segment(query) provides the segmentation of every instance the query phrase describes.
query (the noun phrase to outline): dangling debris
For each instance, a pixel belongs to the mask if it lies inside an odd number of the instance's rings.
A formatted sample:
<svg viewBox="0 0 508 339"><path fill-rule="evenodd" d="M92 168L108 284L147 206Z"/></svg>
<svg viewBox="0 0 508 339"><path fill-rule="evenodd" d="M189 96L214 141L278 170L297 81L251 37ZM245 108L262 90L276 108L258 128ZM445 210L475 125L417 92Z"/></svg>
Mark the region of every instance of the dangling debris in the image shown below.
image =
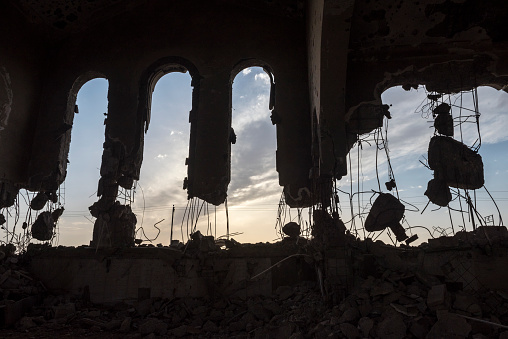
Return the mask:
<svg viewBox="0 0 508 339"><path fill-rule="evenodd" d="M443 114L447 114L449 113L451 109L450 105L449 105L445 103L442 103L436 107L433 111L433 115L434 119L435 117Z"/></svg>
<svg viewBox="0 0 508 339"><path fill-rule="evenodd" d="M392 191L392 189L396 187L396 184L395 179L392 178L390 181L386 182L385 183L386 189L390 191Z"/></svg>
<svg viewBox="0 0 508 339"><path fill-rule="evenodd" d="M30 207L34 210L39 210L43 209L49 198L44 192L39 192L35 197L30 203Z"/></svg>
<svg viewBox="0 0 508 339"><path fill-rule="evenodd" d="M4 215L2 214L0 214L0 225L3 225L6 221L6 219Z"/></svg>
<svg viewBox="0 0 508 339"><path fill-rule="evenodd" d="M428 160L429 167L435 171L433 176L437 179L444 180L448 186L457 188L468 189L480 189L484 184L484 177L482 157L476 152L472 150L462 143L449 137L441 136L434 136L429 143Z"/></svg>
<svg viewBox="0 0 508 339"><path fill-rule="evenodd" d="M64 210L64 208L62 207L60 208L59 208L53 211L51 214L54 221L56 223L61 215L63 214Z"/></svg>
<svg viewBox="0 0 508 339"><path fill-rule="evenodd" d="M445 180L439 179L434 178L428 182L427 189L424 194L428 197L431 202L439 206L443 207L447 206L452 199L451 192Z"/></svg>
<svg viewBox="0 0 508 339"><path fill-rule="evenodd" d="M298 238L301 232L300 227L300 225L295 222L290 222L283 226L282 231L291 238Z"/></svg>
<svg viewBox="0 0 508 339"><path fill-rule="evenodd" d="M370 232L379 231L383 230L388 226L396 236L398 242L407 239L404 229L400 224L400 221L404 215L405 207L399 200L392 195L387 193L381 193L376 199L372 206L365 222L365 229Z"/></svg>
<svg viewBox="0 0 508 339"><path fill-rule="evenodd" d="M45 241L52 239L54 233L55 223L52 216L51 212L47 211L46 212L42 212L32 226L31 231L32 237L38 240Z"/></svg>
<svg viewBox="0 0 508 339"><path fill-rule="evenodd" d="M448 136L453 136L454 132L453 120L452 116L450 112L451 106L445 103L442 103L436 107L433 111L433 117L435 118L434 125L438 133Z"/></svg>

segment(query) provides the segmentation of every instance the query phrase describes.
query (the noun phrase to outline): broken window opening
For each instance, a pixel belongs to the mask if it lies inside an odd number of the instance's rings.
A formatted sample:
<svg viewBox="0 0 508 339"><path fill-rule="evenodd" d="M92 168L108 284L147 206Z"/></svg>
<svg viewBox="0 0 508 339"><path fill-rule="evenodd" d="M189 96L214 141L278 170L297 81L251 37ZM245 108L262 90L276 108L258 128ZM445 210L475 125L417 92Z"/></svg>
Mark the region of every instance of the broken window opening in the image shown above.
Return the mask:
<svg viewBox="0 0 508 339"><path fill-rule="evenodd" d="M154 76L150 85L153 91L150 100L150 123L149 128L146 132L144 141L143 162L139 180L137 184L137 198L132 207L138 219L136 234L137 242L169 244L171 234L171 228L173 224L173 240L187 241L189 235L179 231L180 222L185 215L187 204L187 194L183 187L184 180L187 176L186 158L189 154L190 127L188 114L192 109L192 96L191 77L188 72L180 67L168 73L162 71Z"/></svg>
<svg viewBox="0 0 508 339"><path fill-rule="evenodd" d="M387 243L397 244L397 231L390 229L368 232L367 217L380 193L391 193L405 205L405 214L400 221L410 239L416 234L419 238L413 245L444 235L450 236L462 230L471 231L480 226L503 225L503 212L506 208L508 185L499 175L507 172L508 161L499 147L508 145L508 117L500 110L508 100L506 93L487 87L480 87L471 91L447 95L427 93L422 86L417 91L405 92L400 86L386 90L382 95L383 103L391 104L391 122L385 116L383 126L365 135L361 135L348 155L349 171L348 178L337 183L337 197L342 204L341 214L349 231L360 238L380 239ZM427 189L427 181L442 176L427 168L429 142L437 137L446 141L451 139L454 131L453 144L469 150L468 157L464 154L454 162L465 162L463 170L455 174L457 183L450 188L451 202L443 207L430 203L424 194ZM483 158L485 183L470 182L470 168L474 166L473 159L478 151ZM414 112L423 117L423 121L416 115L409 112ZM466 151L454 151L461 154ZM440 114L443 118L437 119Z"/></svg>
<svg viewBox="0 0 508 339"><path fill-rule="evenodd" d="M61 187L61 195L65 209L61 222L62 230L59 240L64 245L81 245L84 239L90 238L90 232L93 227L93 219L87 208L95 202L97 190L97 184L100 178L100 172L105 130L104 122L108 109L108 92L109 82L103 78L95 78L84 83L78 90L71 135L71 141L68 158L67 176Z"/></svg>
<svg viewBox="0 0 508 339"><path fill-rule="evenodd" d="M274 126L277 122L273 121L275 101L274 79L267 67L250 67L241 69L234 76L232 87L231 174L231 180L228 190L229 218L232 230L238 232L242 232L242 242L273 241L273 219L276 214L282 188L278 185L278 175L275 164L276 132Z"/></svg>

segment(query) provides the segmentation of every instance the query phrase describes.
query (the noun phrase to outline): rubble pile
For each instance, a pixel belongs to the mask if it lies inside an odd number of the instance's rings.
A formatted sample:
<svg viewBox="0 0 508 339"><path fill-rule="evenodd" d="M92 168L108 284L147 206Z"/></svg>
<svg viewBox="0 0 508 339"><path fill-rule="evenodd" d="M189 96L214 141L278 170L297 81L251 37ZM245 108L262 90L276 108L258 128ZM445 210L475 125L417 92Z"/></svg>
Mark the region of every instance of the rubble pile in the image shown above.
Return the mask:
<svg viewBox="0 0 508 339"><path fill-rule="evenodd" d="M18 320L26 309L37 303L38 298L45 289L43 285L32 277L30 273L23 269L23 265L19 258L15 253L16 247L11 244L0 246L0 291L1 295L0 304L0 327L9 326Z"/></svg>
<svg viewBox="0 0 508 339"><path fill-rule="evenodd" d="M47 295L42 302L18 321L14 329L6 331L14 338L18 335L44 337L68 336L72 337L113 338L329 338L416 338L420 339L443 338L508 338L508 293L494 290L473 290L456 281L450 281L442 276L424 273L412 264L412 259L393 254L394 251L406 251L372 241L359 241L353 243L351 284L348 295L344 298L333 295L333 279L325 274L323 280L301 282L292 286L278 286L271 296L246 297L240 292L228 297L190 298L176 298L172 299L150 298L133 302L113 305L93 305L86 289L81 296L60 295ZM477 246L485 243L500 244L507 235L506 228L494 228L478 229L476 237L464 232L456 235L457 241L466 237L474 239ZM208 242L202 236L196 251ZM436 242L427 246L436 247ZM324 265L318 261L315 265Z"/></svg>
<svg viewBox="0 0 508 339"><path fill-rule="evenodd" d="M277 289L272 297L257 297L245 299L238 297L215 300L194 299L190 298L168 300L153 298L137 302L133 305L121 304L110 307L96 307L82 300L69 301L69 297L47 296L42 306L35 308L17 323L17 330L34 335L45 333L76 335L94 335L112 338L200 337L215 338L387 338L508 338L508 330L500 324L506 324L508 319L508 295L494 292L474 295L439 282L430 277L414 275L404 275L387 270L380 278L369 277L363 280L345 300L334 306L327 304L315 283L305 282L293 287L284 285ZM429 287L428 282L437 284Z"/></svg>

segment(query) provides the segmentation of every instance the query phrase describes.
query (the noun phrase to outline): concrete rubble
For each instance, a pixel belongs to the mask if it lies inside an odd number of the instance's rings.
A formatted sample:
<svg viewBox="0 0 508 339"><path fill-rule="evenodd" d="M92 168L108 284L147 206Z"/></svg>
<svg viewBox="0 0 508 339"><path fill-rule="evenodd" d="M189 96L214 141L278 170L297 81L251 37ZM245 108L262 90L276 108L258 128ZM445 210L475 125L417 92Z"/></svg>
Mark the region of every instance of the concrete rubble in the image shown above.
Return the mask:
<svg viewBox="0 0 508 339"><path fill-rule="evenodd" d="M503 338L508 335L508 290L504 289L474 288L449 278L453 275L434 274L421 269L418 262L427 260L421 256L441 253L446 249L457 256L457 248L484 248L490 246L492 255L496 256L506 251L508 232L504 227L479 228L476 232L460 232L454 237L446 237L448 242L437 239L418 247L397 248L369 240L361 241L346 235L347 247L351 249L348 292L341 296L337 295L331 270L324 275L315 275L276 287L268 294L247 295L242 293L164 298L140 294L138 300L105 304L92 304L89 291L86 287L79 294L50 291L19 267L22 258L26 261L36 257L40 251L49 251L49 247L39 247L18 258L6 249L1 253L10 253L2 259L0 287L4 293L4 305L13 295L13 290L37 297L38 303L12 323L3 332L7 338L19 338L23 336L137 338L375 338ZM310 240L294 247L295 237L289 237L276 244L236 244L233 249L226 250L213 246L213 237L195 234L187 245L181 248L187 257L205 259L201 254L224 256L230 251L241 251L242 256L261 251L269 252L279 248L291 248L312 258L308 261L317 269L326 267L326 263L332 255L330 251L322 258ZM299 269L292 264L292 269Z"/></svg>

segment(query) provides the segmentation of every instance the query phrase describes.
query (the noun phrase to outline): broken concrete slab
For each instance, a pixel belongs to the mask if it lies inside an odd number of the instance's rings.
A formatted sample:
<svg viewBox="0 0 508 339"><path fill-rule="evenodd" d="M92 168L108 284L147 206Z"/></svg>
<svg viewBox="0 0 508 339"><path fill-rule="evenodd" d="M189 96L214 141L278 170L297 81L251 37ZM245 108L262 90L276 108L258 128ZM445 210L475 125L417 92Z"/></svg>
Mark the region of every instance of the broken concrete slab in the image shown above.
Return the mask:
<svg viewBox="0 0 508 339"><path fill-rule="evenodd" d="M446 181L447 185L451 187L466 189L480 189L484 184L484 174L482 157L476 152L460 142L451 138L443 136L434 136L429 143L428 156L428 163L431 169L433 169L435 178Z"/></svg>

